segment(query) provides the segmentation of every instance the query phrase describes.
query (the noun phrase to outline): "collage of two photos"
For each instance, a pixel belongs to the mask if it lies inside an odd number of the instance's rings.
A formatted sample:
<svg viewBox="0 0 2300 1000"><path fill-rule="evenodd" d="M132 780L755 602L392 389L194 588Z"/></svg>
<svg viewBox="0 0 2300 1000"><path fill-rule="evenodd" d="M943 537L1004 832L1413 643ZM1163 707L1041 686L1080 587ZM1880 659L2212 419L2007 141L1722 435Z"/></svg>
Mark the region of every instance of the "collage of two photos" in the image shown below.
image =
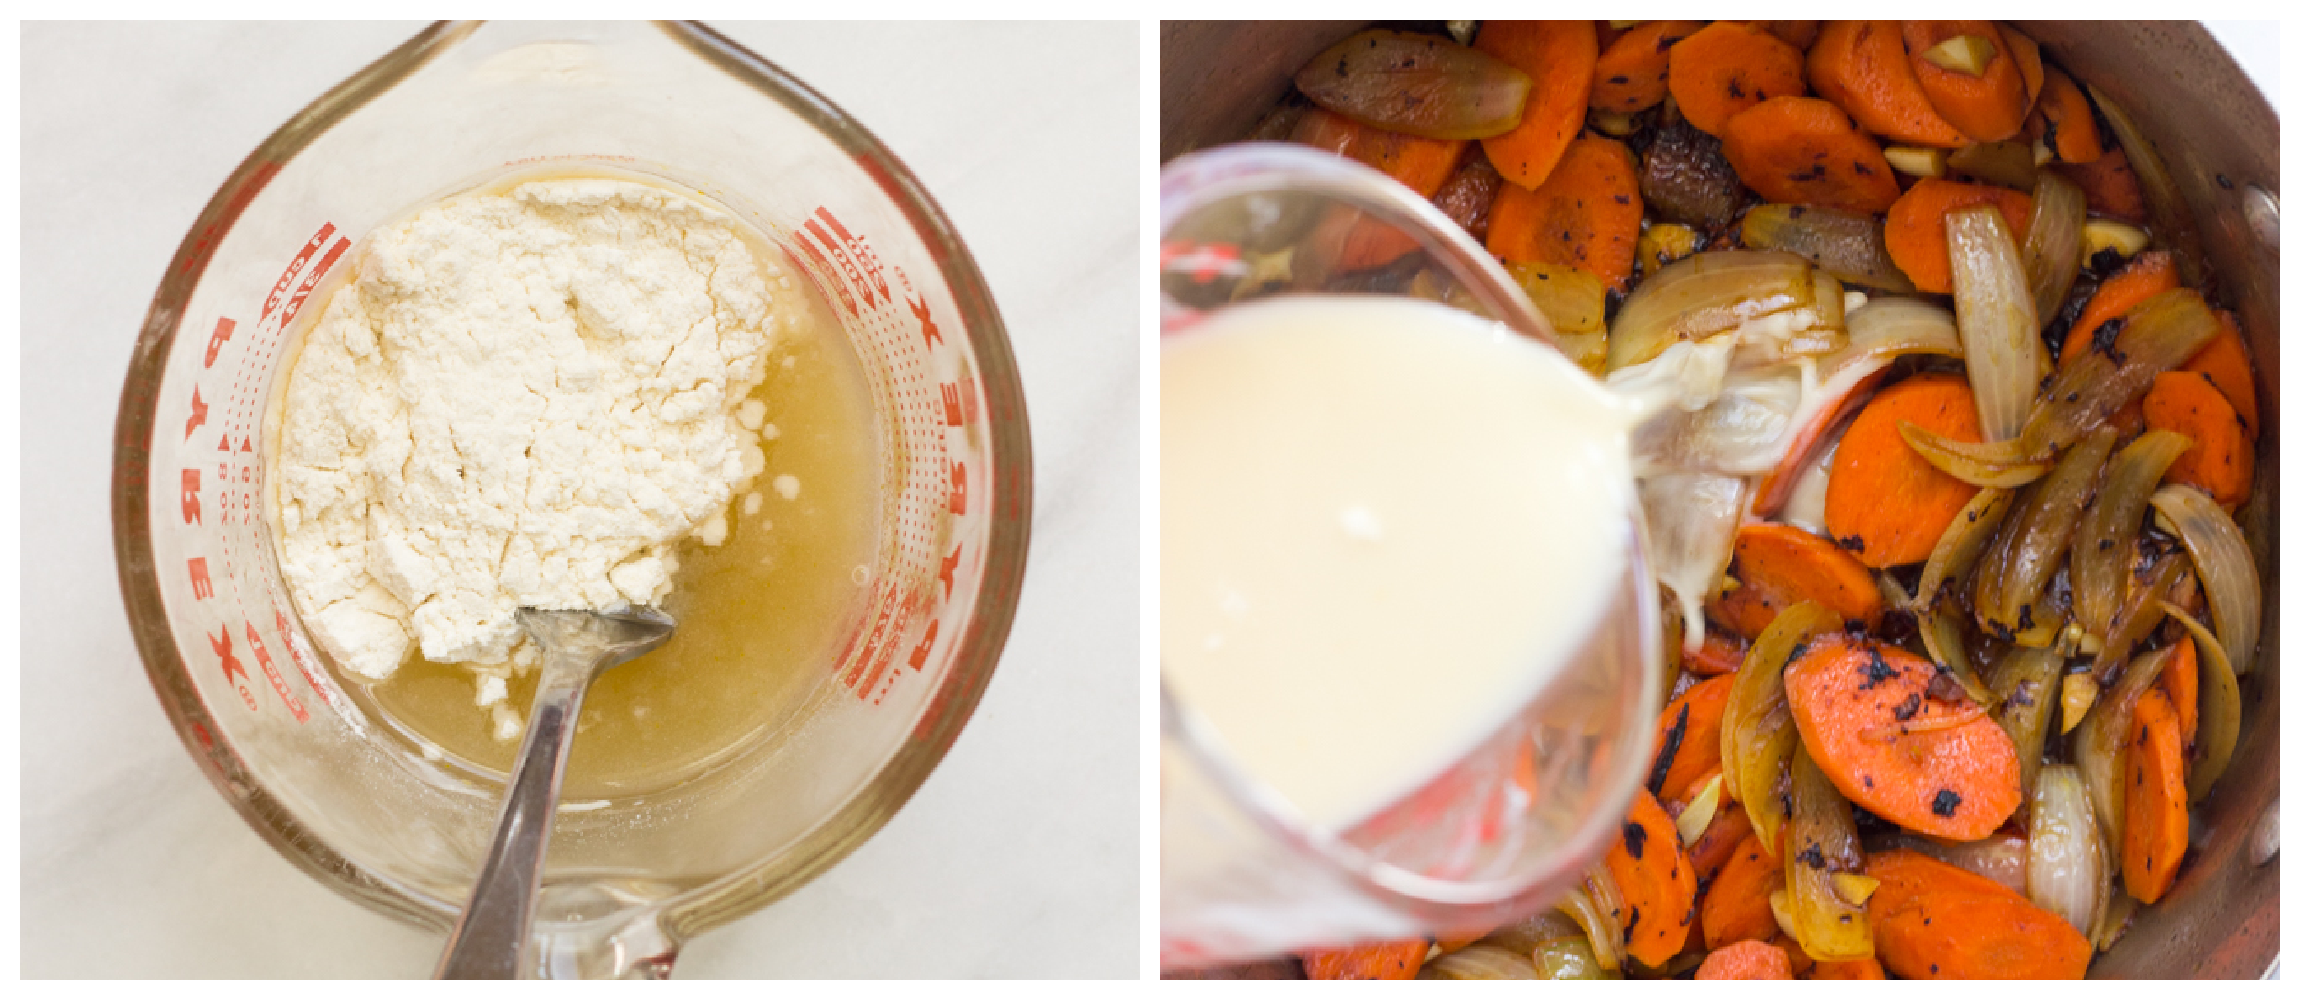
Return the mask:
<svg viewBox="0 0 2300 1000"><path fill-rule="evenodd" d="M20 974L28 978L1334 979L2279 978L2277 23L2115 21L543 22L22 24L23 445Z"/></svg>

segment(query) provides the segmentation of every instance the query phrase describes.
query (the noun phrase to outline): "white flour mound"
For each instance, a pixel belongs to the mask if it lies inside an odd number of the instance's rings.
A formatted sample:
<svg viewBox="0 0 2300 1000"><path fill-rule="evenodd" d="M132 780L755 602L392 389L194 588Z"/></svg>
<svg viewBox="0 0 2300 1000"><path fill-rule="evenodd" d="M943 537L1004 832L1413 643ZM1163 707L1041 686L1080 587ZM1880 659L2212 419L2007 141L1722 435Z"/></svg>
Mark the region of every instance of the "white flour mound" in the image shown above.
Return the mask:
<svg viewBox="0 0 2300 1000"><path fill-rule="evenodd" d="M285 402L277 467L282 570L314 638L347 670L382 680L405 660L411 640L435 663L506 664L522 636L513 611L659 603L671 590L675 543L714 524L765 467L758 434L741 421L744 399L763 379L768 351L790 319L766 283L782 271L756 259L728 217L667 189L599 177L524 182L501 192L458 195L375 233L355 276L332 297L296 361Z"/></svg>

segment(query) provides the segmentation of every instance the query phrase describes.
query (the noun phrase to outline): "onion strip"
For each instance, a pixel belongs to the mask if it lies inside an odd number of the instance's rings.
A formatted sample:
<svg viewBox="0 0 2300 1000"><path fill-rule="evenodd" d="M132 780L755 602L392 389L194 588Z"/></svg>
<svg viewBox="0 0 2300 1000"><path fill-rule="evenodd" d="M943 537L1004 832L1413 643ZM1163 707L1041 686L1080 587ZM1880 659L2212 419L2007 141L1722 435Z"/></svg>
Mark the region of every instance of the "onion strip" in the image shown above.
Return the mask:
<svg viewBox="0 0 2300 1000"><path fill-rule="evenodd" d="M2008 653L1994 671L1992 689L1999 701L1996 713L1998 723L2012 741L2021 764L2021 786L2026 797L2034 794L2060 688L2064 658L2052 649L2017 648Z"/></svg>
<svg viewBox="0 0 2300 1000"><path fill-rule="evenodd" d="M1982 488L1962 509L1939 540L1924 567L1915 599L1919 608L1931 608L1943 584L1960 578L1981 554L2012 507L2013 493L2006 489Z"/></svg>
<svg viewBox="0 0 2300 1000"><path fill-rule="evenodd" d="M2001 572L1985 574L1974 579L1973 602L1977 614L2016 633L2030 630L2045 617L2038 610L2043 592L2062 562L2085 507L2092 501L2100 476L2117 436L2114 429L2105 427L2093 432L2064 456L2050 474L2031 488L2020 518L2005 527L1994 544L2004 549Z"/></svg>
<svg viewBox="0 0 2300 1000"><path fill-rule="evenodd" d="M1814 763L1802 746L1793 755L1791 767L1791 808L1786 849L1791 853L1784 860L1794 937L1811 958L1822 961L1849 961L1873 956L1874 943L1865 907L1838 894L1836 874L1858 873L1864 862L1849 803Z"/></svg>
<svg viewBox="0 0 2300 1000"><path fill-rule="evenodd" d="M2138 181L2149 212L2150 231L2169 244L2184 285L2194 288L2205 285L2204 263L2206 259L2196 237L2197 229L2187 201L2176 188L2167 165L2122 106L2095 87L2087 86L2094 103L2127 155L2128 163Z"/></svg>
<svg viewBox="0 0 2300 1000"><path fill-rule="evenodd" d="M2121 589L2129 571L2150 496L2173 461L2191 445L2187 437L2168 430L2154 430L2143 434L2118 452L2109 465L2096 501L2081 521L2071 549L2070 569L2077 619L2088 633L2104 636L2123 597Z"/></svg>
<svg viewBox="0 0 2300 1000"><path fill-rule="evenodd" d="M1429 980L1533 980L1545 978L1528 958L1513 951L1486 944L1474 944L1460 951L1446 953L1422 969L1415 978Z"/></svg>
<svg viewBox="0 0 2300 1000"><path fill-rule="evenodd" d="M1797 741L1797 731L1788 705L1783 671L1812 635L1842 630L1842 618L1818 603L1807 601L1781 612L1751 645L1727 695L1721 719L1721 752L1727 792L1745 807L1761 845L1771 856L1780 857L1780 832L1789 815L1780 794L1788 780L1789 759Z"/></svg>
<svg viewBox="0 0 2300 1000"><path fill-rule="evenodd" d="M2249 673L2261 630L2262 592L2258 570L2241 532L2226 512L2207 495L2191 486L2178 484L2158 490L2149 501L2161 514L2193 558L2212 610L2215 634L2220 637L2237 676Z"/></svg>
<svg viewBox="0 0 2300 1000"><path fill-rule="evenodd" d="M1649 361L1680 340L1700 340L1731 331L1749 320L1814 305L1812 266L1801 257L1784 251L1731 250L1700 253L1669 265L1637 285L1616 314L1609 331L1607 371L1615 371Z"/></svg>
<svg viewBox="0 0 2300 1000"><path fill-rule="evenodd" d="M1946 236L1958 324L1965 347L1967 374L1973 388L1984 438L1992 442L2018 438L2034 407L2039 379L2047 367L2034 302L2009 225L1993 203L1949 211L1946 222Z"/></svg>
<svg viewBox="0 0 2300 1000"><path fill-rule="evenodd" d="M2153 385L2157 375L2184 365L2219 332L2218 321L2208 303L2193 289L2181 288L2154 295L2127 313L2120 333L2106 341L2096 335L2090 348L2064 357L2050 391L2021 432L2017 453L2037 457L2058 452L2104 424L2116 413L2143 396Z"/></svg>
<svg viewBox="0 0 2300 1000"><path fill-rule="evenodd" d="M2236 673L2224 647L2213 634L2180 608L2167 602L2161 605L2165 613L2179 622L2189 631L2199 652L2198 719L2198 759L2187 776L2190 802L2201 802L2230 764L2241 725L2241 700Z"/></svg>
<svg viewBox="0 0 2300 1000"><path fill-rule="evenodd" d="M2030 227L2023 244L2024 267L2034 302L2035 316L2056 317L2079 269L2087 207L2082 191L2075 184L2051 171L2040 173L2033 196Z"/></svg>
<svg viewBox="0 0 2300 1000"><path fill-rule="evenodd" d="M2107 852L2081 775L2072 766L2058 764L2042 769L2036 781L2030 808L2026 894L2032 902L2079 928L2090 928L2099 918L2110 887Z"/></svg>
<svg viewBox="0 0 2300 1000"><path fill-rule="evenodd" d="M2025 485L2043 477L2052 467L2051 461L2037 461L2026 458L1992 461L1977 456L1967 442L1956 441L1915 423L1904 420L1897 425L1904 442L1936 468L1968 484L1985 488L2008 489Z"/></svg>
<svg viewBox="0 0 2300 1000"><path fill-rule="evenodd" d="M2125 768L2129 750L2131 725L2140 696L2155 682L2172 650L2160 649L2137 657L2077 728L2071 746L2107 844L2122 845L2125 810ZM2120 851L2108 851L2111 866L2118 864Z"/></svg>
<svg viewBox="0 0 2300 1000"><path fill-rule="evenodd" d="M2092 671L2103 686L2118 682L2126 659L2139 642L2156 629L2163 617L2161 607L2183 575L2192 572L2193 562L2186 553L2175 553L2156 564L2145 585L2131 590L2125 603L2111 619L2111 628L2104 638L2102 651L2093 662Z"/></svg>

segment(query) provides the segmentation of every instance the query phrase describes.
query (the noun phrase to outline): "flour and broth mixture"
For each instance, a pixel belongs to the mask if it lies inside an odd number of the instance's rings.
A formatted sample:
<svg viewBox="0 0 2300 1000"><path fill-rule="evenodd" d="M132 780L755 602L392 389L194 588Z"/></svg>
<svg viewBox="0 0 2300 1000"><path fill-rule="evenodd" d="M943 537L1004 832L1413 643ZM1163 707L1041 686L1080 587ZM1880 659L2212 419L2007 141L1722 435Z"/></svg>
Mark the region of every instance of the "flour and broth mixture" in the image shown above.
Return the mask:
<svg viewBox="0 0 2300 1000"><path fill-rule="evenodd" d="M281 568L307 628L359 697L429 756L500 775L514 757L541 659L512 616L518 607L603 609L623 602L661 607L680 621L673 643L600 677L586 698L566 786L570 799L637 794L683 780L789 723L824 678L876 562L879 457L864 377L838 327L795 269L762 237L697 197L618 175L561 173L508 179L447 198L373 233L303 339L278 414L273 495Z"/></svg>

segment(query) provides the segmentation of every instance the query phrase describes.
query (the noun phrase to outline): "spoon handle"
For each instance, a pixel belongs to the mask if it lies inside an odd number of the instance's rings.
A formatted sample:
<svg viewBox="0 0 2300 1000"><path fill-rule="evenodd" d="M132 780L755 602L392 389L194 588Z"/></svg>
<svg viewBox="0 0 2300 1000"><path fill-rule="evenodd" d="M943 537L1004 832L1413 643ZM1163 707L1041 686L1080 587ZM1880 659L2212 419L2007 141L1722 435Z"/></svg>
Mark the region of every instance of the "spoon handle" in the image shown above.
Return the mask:
<svg viewBox="0 0 2300 1000"><path fill-rule="evenodd" d="M545 662L522 747L509 784L486 865L481 870L469 902L455 926L435 977L443 979L518 979L535 912L546 849L575 728L574 722L596 658L546 649Z"/></svg>

